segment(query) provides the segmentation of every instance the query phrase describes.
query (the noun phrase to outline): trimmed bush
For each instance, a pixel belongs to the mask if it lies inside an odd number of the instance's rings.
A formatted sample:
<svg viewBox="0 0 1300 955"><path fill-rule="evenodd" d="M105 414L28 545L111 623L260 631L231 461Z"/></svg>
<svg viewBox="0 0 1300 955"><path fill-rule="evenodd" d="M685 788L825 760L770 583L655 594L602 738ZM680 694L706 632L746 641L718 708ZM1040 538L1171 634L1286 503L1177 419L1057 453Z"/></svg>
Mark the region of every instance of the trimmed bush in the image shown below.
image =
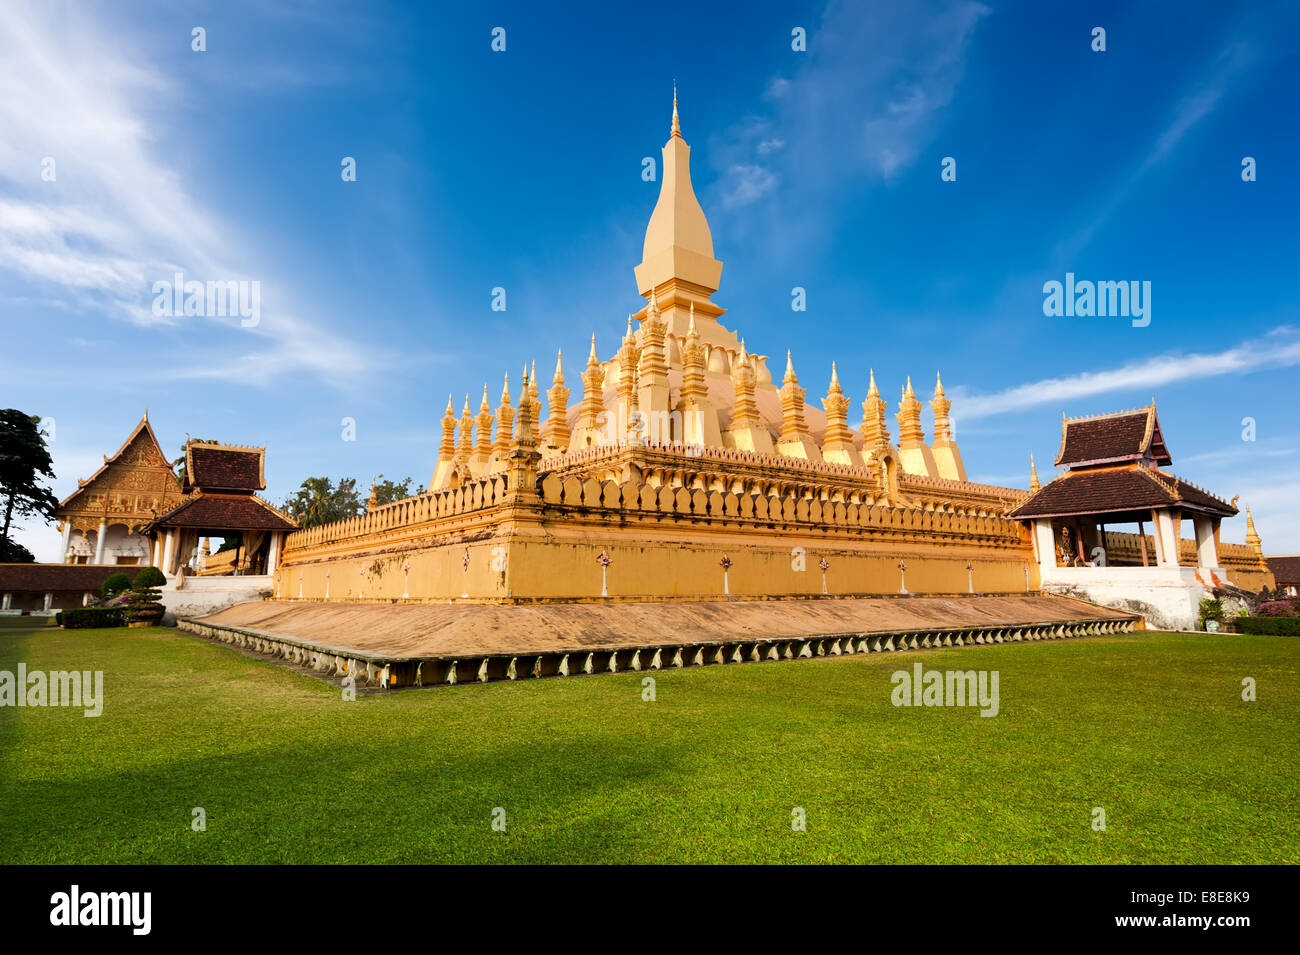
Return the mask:
<svg viewBox="0 0 1300 955"><path fill-rule="evenodd" d="M146 566L139 571L131 583L132 588L136 590L145 590L160 587L166 584L166 577L158 568L151 566Z"/></svg>
<svg viewBox="0 0 1300 955"><path fill-rule="evenodd" d="M120 572L115 572L107 578L102 587L102 595L104 599L111 599L131 587L132 583L131 579L126 573Z"/></svg>
<svg viewBox="0 0 1300 955"><path fill-rule="evenodd" d="M1277 616L1275 617L1251 617L1241 618L1236 621L1239 631L1246 634L1280 635L1285 636L1300 636L1300 617L1292 616Z"/></svg>
<svg viewBox="0 0 1300 955"><path fill-rule="evenodd" d="M125 625L125 614L122 608L90 607L69 610L61 612L62 626L68 629L90 629L120 627Z"/></svg>
<svg viewBox="0 0 1300 955"><path fill-rule="evenodd" d="M1296 617L1297 613L1295 608L1289 601L1283 600L1262 602L1255 611L1255 617Z"/></svg>

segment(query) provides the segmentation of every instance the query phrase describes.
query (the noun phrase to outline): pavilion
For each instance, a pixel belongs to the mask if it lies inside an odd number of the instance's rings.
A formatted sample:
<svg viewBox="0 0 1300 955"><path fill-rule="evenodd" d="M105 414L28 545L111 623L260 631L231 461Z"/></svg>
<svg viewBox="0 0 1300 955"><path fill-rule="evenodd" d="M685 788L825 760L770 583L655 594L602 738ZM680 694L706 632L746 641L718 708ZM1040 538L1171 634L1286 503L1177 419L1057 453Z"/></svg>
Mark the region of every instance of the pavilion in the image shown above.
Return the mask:
<svg viewBox="0 0 1300 955"><path fill-rule="evenodd" d="M1196 620L1192 612L1203 593L1233 582L1252 590L1266 569L1252 521L1248 526L1246 564L1236 555L1225 570L1219 544L1221 521L1239 513L1234 501L1228 502L1166 470L1172 461L1154 403L1138 409L1081 418L1063 418L1060 447L1055 463L1066 470L1044 486L1033 469L1030 497L1010 510L1008 516L1028 526L1044 589L1073 593L1104 604L1135 608L1140 603L1148 617L1164 618L1170 626L1184 626ZM1179 531L1184 520L1191 520L1195 539L1184 542ZM1137 535L1107 531L1107 526L1137 524Z"/></svg>

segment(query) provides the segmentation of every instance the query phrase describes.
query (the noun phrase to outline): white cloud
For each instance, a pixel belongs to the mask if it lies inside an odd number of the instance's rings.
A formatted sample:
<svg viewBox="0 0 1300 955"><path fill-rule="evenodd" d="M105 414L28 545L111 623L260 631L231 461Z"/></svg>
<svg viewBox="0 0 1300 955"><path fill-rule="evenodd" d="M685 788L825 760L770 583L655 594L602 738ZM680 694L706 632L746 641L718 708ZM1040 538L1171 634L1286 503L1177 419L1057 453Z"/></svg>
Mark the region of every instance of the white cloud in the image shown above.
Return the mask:
<svg viewBox="0 0 1300 955"><path fill-rule="evenodd" d="M747 205L756 201L773 189L777 181L776 176L766 168L753 164L734 164L727 170L723 187L723 205L728 208Z"/></svg>
<svg viewBox="0 0 1300 955"><path fill-rule="evenodd" d="M1036 381L987 395L958 393L957 401L963 420L977 419L1045 404L1061 404L1081 398L1114 392L1147 392L1167 384L1259 369L1300 365L1300 332L1289 326L1283 326L1258 339L1247 341L1221 352L1204 354L1168 354L1126 364L1116 368Z"/></svg>
<svg viewBox="0 0 1300 955"><path fill-rule="evenodd" d="M146 64L155 61L144 41L119 24L108 30L81 8L58 3L7 4L0 41L0 191L0 268L18 281L23 298L57 300L73 309L103 314L143 325L180 323L152 314L152 284L179 271L198 281L254 280L284 290L292 285L285 277L268 274L261 254L255 267L247 260L256 248L252 234L197 199L170 160L171 143L188 140L166 112L187 94L173 78ZM167 365L179 377L221 377L222 353L250 353L258 374L237 376L227 361L230 378L266 384L276 372L301 369L336 384L380 366L379 353L324 326L293 317L310 309L282 291L277 314L265 314L256 336L242 335L237 322L216 318L211 327L229 330L224 339L205 338L193 364L207 366L186 374L184 353L174 349ZM42 180L44 158L54 159L55 181Z"/></svg>

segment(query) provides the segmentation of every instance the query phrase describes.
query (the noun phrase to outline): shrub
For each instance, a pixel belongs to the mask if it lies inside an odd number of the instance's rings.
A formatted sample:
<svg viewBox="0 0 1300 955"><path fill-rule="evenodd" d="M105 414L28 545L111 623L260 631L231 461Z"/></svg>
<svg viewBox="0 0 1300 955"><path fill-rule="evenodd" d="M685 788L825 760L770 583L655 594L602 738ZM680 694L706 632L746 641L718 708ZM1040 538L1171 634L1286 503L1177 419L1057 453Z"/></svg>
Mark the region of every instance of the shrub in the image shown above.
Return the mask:
<svg viewBox="0 0 1300 955"><path fill-rule="evenodd" d="M1279 600L1262 602L1256 609L1255 617L1297 617L1297 610L1289 601Z"/></svg>
<svg viewBox="0 0 1300 955"><path fill-rule="evenodd" d="M1203 627L1206 621L1213 620L1221 622L1224 618L1224 613L1221 599L1206 597L1199 602L1199 612L1202 625Z"/></svg>
<svg viewBox="0 0 1300 955"><path fill-rule="evenodd" d="M126 573L120 572L115 572L108 577L104 583L102 589L102 595L104 599L111 599L131 587L132 583L131 579Z"/></svg>
<svg viewBox="0 0 1300 955"><path fill-rule="evenodd" d="M125 615L122 608L89 607L69 610L61 612L62 624L66 629L105 628L124 626L125 621Z"/></svg>
<svg viewBox="0 0 1300 955"><path fill-rule="evenodd" d="M165 585L166 581L165 575L157 568L152 566L146 566L138 572L131 584L134 590L143 590L155 588Z"/></svg>
<svg viewBox="0 0 1300 955"><path fill-rule="evenodd" d="M1256 617L1242 618L1237 621L1237 626L1240 632L1248 634L1280 635L1285 636L1300 636L1300 617L1294 616L1280 616L1276 617Z"/></svg>

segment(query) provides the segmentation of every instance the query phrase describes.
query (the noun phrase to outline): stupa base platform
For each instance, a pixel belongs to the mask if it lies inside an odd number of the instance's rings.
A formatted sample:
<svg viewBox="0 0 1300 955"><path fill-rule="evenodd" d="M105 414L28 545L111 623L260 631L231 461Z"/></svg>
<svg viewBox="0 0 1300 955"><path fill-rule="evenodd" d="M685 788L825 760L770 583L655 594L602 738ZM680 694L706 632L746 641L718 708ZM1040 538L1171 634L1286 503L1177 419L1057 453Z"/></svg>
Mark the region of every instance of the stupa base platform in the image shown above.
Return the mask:
<svg viewBox="0 0 1300 955"><path fill-rule="evenodd" d="M958 647L1103 635L1143 629L1142 617L1064 597L1030 594L946 597L885 597L632 603L458 604L349 604L295 601L264 601L241 604L206 617L180 620L179 628L334 681L352 677L358 687L391 688L781 660L940 647Z"/></svg>

